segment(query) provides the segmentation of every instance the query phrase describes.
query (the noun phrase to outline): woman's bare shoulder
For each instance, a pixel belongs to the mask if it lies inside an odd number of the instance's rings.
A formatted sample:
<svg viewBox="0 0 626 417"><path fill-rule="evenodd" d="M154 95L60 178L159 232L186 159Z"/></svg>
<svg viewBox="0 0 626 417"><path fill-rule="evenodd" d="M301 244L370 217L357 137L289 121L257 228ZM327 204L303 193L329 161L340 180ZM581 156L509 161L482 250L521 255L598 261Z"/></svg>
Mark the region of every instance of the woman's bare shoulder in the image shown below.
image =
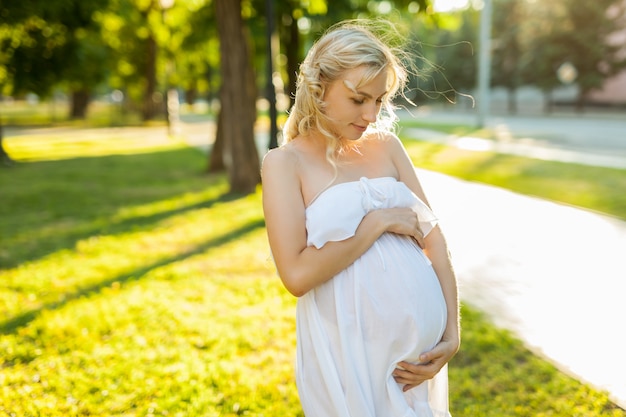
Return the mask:
<svg viewBox="0 0 626 417"><path fill-rule="evenodd" d="M297 166L298 156L293 146L288 143L277 148L272 149L266 153L263 158L262 169L263 173L269 170L275 170L285 172L294 172Z"/></svg>
<svg viewBox="0 0 626 417"><path fill-rule="evenodd" d="M384 130L374 130L368 131L361 139L365 141L372 142L385 143L391 140L398 140L397 135L392 132Z"/></svg>
<svg viewBox="0 0 626 417"><path fill-rule="evenodd" d="M369 146L376 148L380 150L384 150L389 151L397 148L402 146L400 139L394 133L386 131L372 131L363 137L363 142Z"/></svg>
<svg viewBox="0 0 626 417"><path fill-rule="evenodd" d="M289 144L270 150L264 157L261 172L262 177L264 209L267 218L284 220L289 216L288 212L296 213L300 212L304 212L301 189L298 162L298 155Z"/></svg>

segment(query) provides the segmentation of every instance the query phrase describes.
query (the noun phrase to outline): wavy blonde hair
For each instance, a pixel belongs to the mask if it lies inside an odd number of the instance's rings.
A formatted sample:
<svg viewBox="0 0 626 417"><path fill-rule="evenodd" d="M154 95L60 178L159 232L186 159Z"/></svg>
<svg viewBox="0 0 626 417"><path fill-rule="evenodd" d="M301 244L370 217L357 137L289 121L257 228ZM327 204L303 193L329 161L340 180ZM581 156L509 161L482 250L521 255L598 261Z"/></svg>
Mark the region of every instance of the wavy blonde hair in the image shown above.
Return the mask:
<svg viewBox="0 0 626 417"><path fill-rule="evenodd" d="M299 136L305 136L312 131L318 131L326 138L327 158L333 165L337 154L343 149L344 143L331 129L330 120L324 112L326 105L324 99L326 90L331 83L341 79L345 72L360 67L367 68L359 85L366 84L383 71L387 71L388 90L384 98L375 125L378 131L389 132L393 129L396 117L392 100L404 88L407 78L407 72L400 58L404 55L400 49L392 46L392 38L398 39L398 35L390 23L355 20L340 23L330 28L311 48L300 66L296 88L295 101L283 129L283 137L285 144Z"/></svg>

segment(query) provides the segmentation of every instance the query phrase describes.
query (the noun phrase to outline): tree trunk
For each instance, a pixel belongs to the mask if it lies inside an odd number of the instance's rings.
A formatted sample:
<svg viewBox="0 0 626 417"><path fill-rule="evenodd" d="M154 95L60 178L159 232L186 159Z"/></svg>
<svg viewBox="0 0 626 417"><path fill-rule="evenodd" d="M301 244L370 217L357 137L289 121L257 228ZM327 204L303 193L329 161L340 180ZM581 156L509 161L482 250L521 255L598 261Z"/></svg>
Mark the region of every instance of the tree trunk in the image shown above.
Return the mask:
<svg viewBox="0 0 626 417"><path fill-rule="evenodd" d="M70 119L84 119L86 118L90 95L88 89L83 89L76 91L72 91L71 96L71 100Z"/></svg>
<svg viewBox="0 0 626 417"><path fill-rule="evenodd" d="M297 75L299 70L300 58L299 54L300 46L300 35L296 18L292 18L292 22L289 28L289 42L287 46L286 57L287 55L287 67L288 81L286 93L290 99L290 107L294 104L297 79Z"/></svg>
<svg viewBox="0 0 626 417"><path fill-rule="evenodd" d="M209 158L209 163L208 172L219 172L224 171L226 167L224 161L224 143L223 126L222 117L223 113L220 109L218 116L217 128L216 131L216 135Z"/></svg>
<svg viewBox="0 0 626 417"><path fill-rule="evenodd" d="M220 47L222 86L220 90L221 117L218 121L224 143L224 160L228 173L231 192L244 193L253 193L260 182L260 164L254 136L254 123L256 118L254 76L249 53L249 47L244 32L244 25L241 13L241 0L216 0L216 13Z"/></svg>
<svg viewBox="0 0 626 417"><path fill-rule="evenodd" d="M185 92L185 101L189 106L193 106L197 98L197 89L194 82L194 86L188 88Z"/></svg>
<svg viewBox="0 0 626 417"><path fill-rule="evenodd" d="M157 45L153 35L150 35L146 42L146 54L145 72L144 76L146 81L146 84L144 92L142 114L142 119L146 121L154 119L156 111L156 107L154 99L154 94L156 90L156 65Z"/></svg>
<svg viewBox="0 0 626 417"><path fill-rule="evenodd" d="M575 105L575 109L577 113L583 113L585 110L585 104L587 93L587 92L581 89L579 93L578 94Z"/></svg>
<svg viewBox="0 0 626 417"><path fill-rule="evenodd" d="M0 163L3 165L9 166L13 164L14 161L12 159L9 155L4 148L3 143L3 125L1 119L0 121Z"/></svg>
<svg viewBox="0 0 626 417"><path fill-rule="evenodd" d="M209 66L208 64L207 69L205 75L205 79L207 82L207 91L206 96L205 96L209 104L210 105L216 97L216 94L213 87L214 87L214 81L213 83L214 75L214 71L210 64Z"/></svg>
<svg viewBox="0 0 626 417"><path fill-rule="evenodd" d="M516 88L510 88L507 90L508 106L508 113L511 114L516 114L517 112Z"/></svg>

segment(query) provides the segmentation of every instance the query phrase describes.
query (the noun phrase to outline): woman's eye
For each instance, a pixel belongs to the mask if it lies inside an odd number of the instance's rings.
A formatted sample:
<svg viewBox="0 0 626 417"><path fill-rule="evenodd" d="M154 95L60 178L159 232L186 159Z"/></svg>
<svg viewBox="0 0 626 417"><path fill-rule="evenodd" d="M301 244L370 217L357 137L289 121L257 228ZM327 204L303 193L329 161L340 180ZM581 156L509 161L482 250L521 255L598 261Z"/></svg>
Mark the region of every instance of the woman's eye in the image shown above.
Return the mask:
<svg viewBox="0 0 626 417"><path fill-rule="evenodd" d="M359 105L364 103L364 100L354 99L351 100L354 102L354 103Z"/></svg>

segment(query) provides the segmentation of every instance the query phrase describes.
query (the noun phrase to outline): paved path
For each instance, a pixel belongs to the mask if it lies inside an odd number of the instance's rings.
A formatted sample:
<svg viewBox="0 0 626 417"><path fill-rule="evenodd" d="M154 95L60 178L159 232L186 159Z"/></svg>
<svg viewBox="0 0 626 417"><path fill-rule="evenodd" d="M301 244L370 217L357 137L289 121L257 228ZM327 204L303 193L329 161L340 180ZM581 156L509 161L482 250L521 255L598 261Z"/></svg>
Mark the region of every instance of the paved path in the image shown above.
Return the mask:
<svg viewBox="0 0 626 417"><path fill-rule="evenodd" d="M623 322L626 317L626 267L623 260L626 255L626 222L591 212L513 193L506 190L460 180L440 174L419 170L419 175L431 204L440 219L449 244L459 281L461 300L483 311L499 326L510 330L526 343L528 347L549 360L565 372L610 393L614 402L626 409L626 329Z"/></svg>

